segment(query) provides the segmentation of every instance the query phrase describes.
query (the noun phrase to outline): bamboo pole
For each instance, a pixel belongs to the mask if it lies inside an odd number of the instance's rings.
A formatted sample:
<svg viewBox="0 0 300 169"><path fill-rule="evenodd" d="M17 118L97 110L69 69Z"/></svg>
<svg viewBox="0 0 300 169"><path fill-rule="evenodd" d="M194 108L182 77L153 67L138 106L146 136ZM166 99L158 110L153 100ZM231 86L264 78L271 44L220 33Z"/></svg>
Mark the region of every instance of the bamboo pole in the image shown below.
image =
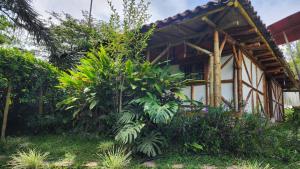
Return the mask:
<svg viewBox="0 0 300 169"><path fill-rule="evenodd" d="M238 53L237 59L238 57L237 64L237 79L238 95L238 111L239 115L242 115L243 111L243 90L242 73L242 56L243 58L241 50L239 50ZM236 51L236 49L234 46L234 50Z"/></svg>
<svg viewBox="0 0 300 169"><path fill-rule="evenodd" d="M214 33L214 92L215 90L214 99L214 106L220 106L221 102L221 61L220 63L221 58L220 58L219 35L218 31L215 30Z"/></svg>
<svg viewBox="0 0 300 169"><path fill-rule="evenodd" d="M210 80L209 87L209 100L210 106L214 106L214 92L213 88L214 84L214 67L213 69L214 65L214 55L211 54L209 60L209 82Z"/></svg>
<svg viewBox="0 0 300 169"><path fill-rule="evenodd" d="M1 134L1 139L2 141L5 140L5 134L7 125L8 111L9 113L10 100L12 88L12 86L10 83L8 86L7 92L5 105L4 112L2 127Z"/></svg>

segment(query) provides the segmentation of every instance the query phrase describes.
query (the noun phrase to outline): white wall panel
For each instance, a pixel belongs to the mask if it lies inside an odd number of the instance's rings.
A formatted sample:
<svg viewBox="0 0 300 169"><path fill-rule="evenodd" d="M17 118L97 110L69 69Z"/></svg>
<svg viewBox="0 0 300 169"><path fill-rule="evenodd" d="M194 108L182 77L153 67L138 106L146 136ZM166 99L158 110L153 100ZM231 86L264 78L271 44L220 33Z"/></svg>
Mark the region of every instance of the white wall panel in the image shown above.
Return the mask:
<svg viewBox="0 0 300 169"><path fill-rule="evenodd" d="M256 71L256 65L252 63L252 84L256 89L257 85L257 81L256 76L257 78Z"/></svg>
<svg viewBox="0 0 300 169"><path fill-rule="evenodd" d="M183 94L186 95L190 100L191 98L191 86L186 86L186 87L182 89Z"/></svg>
<svg viewBox="0 0 300 169"><path fill-rule="evenodd" d="M233 99L233 84L231 83L223 83L222 86L222 96L228 101L232 101Z"/></svg>
<svg viewBox="0 0 300 169"><path fill-rule="evenodd" d="M194 100L204 102L202 103L206 103L206 86L204 85L198 85L194 86Z"/></svg>
<svg viewBox="0 0 300 169"><path fill-rule="evenodd" d="M233 58L231 58L229 62L222 68L222 80L234 79L233 78L233 69L234 71L233 62ZM232 56L230 55L231 56L226 56L221 58L222 65Z"/></svg>

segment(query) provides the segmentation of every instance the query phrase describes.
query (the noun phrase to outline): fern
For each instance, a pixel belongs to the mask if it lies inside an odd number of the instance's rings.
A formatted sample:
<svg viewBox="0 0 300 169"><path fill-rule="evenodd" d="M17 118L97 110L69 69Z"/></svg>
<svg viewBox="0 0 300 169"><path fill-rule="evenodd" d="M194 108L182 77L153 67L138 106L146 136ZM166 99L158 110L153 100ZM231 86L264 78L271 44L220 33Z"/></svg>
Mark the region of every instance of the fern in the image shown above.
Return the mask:
<svg viewBox="0 0 300 169"><path fill-rule="evenodd" d="M159 154L161 154L161 146L163 146L165 141L164 137L158 132L152 131L152 132L144 137L141 138L138 142L137 151L142 153L145 154L150 157L154 157Z"/></svg>
<svg viewBox="0 0 300 169"><path fill-rule="evenodd" d="M135 123L130 123L126 124L119 129L115 137L115 140L122 142L124 144L132 143L138 136L141 131L145 125L144 123L137 122Z"/></svg>

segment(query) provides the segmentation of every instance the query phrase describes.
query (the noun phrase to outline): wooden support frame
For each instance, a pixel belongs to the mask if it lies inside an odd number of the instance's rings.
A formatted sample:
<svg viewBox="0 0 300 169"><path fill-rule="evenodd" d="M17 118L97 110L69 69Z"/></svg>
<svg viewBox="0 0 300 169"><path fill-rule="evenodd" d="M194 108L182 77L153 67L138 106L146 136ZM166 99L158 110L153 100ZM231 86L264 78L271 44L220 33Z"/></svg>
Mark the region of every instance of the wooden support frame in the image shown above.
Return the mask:
<svg viewBox="0 0 300 169"><path fill-rule="evenodd" d="M151 63L151 64L155 64L166 54L167 54L170 48L170 45L169 45L154 59Z"/></svg>
<svg viewBox="0 0 300 169"><path fill-rule="evenodd" d="M219 37L219 33L216 29L214 32L214 88L213 88L215 93L214 94L214 106L220 106L222 100L221 97L221 58L220 54Z"/></svg>

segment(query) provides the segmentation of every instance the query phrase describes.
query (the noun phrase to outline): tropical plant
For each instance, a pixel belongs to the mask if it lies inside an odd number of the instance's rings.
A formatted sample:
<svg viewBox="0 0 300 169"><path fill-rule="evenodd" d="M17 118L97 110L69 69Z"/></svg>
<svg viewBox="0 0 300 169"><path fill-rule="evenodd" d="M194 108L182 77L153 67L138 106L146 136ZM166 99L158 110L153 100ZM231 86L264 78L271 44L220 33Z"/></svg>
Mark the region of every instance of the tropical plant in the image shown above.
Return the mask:
<svg viewBox="0 0 300 169"><path fill-rule="evenodd" d="M122 169L127 167L131 160L130 155L131 157L131 152L129 151L127 151L127 149L123 147L112 147L111 149L104 153L99 155L101 160L102 165L100 166L104 169Z"/></svg>
<svg viewBox="0 0 300 169"><path fill-rule="evenodd" d="M136 148L137 151L142 153L145 154L150 157L154 157L162 153L161 148L162 146L166 144L165 137L162 136L159 132L155 131L151 131L150 133L146 133L145 136L141 136L137 141Z"/></svg>
<svg viewBox="0 0 300 169"><path fill-rule="evenodd" d="M28 152L20 151L15 154L11 156L11 160L8 162L8 166L12 168L10 169L45 169L47 165L46 162L46 158L47 160L48 153L41 153L33 149L30 149Z"/></svg>
<svg viewBox="0 0 300 169"><path fill-rule="evenodd" d="M239 168L244 169L271 169L273 168L269 165L271 164L267 164L265 165L256 161L254 162L250 162L249 161L242 163L239 167Z"/></svg>
<svg viewBox="0 0 300 169"><path fill-rule="evenodd" d="M109 150L110 149L111 149L116 145L114 141L109 140L107 141L103 141L97 146L99 147L97 147L99 152L105 152Z"/></svg>

